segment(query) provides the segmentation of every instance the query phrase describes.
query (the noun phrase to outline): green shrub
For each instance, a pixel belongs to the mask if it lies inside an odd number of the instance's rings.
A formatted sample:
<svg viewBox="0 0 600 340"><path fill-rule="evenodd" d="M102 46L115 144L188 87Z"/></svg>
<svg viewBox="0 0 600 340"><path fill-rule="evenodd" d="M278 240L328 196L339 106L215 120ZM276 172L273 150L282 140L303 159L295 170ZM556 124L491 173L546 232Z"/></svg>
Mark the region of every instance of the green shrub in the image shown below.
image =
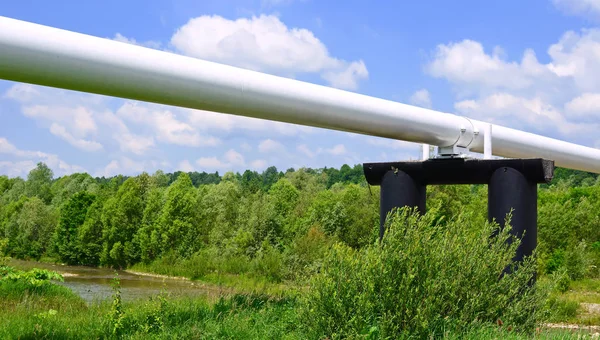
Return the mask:
<svg viewBox="0 0 600 340"><path fill-rule="evenodd" d="M558 292L563 293L567 292L569 289L571 284L571 280L570 277L566 271L567 270L563 270L563 271L553 273L552 277L555 281L556 283L555 288Z"/></svg>
<svg viewBox="0 0 600 340"><path fill-rule="evenodd" d="M565 267L569 276L573 280L578 280L582 279L587 276L591 265L591 257L588 253L586 244L583 240L574 247L568 250L565 255Z"/></svg>
<svg viewBox="0 0 600 340"><path fill-rule="evenodd" d="M284 262L283 255L275 248L265 241L254 260L255 273L266 278L270 281L275 282L280 282L285 275L284 270Z"/></svg>
<svg viewBox="0 0 600 340"><path fill-rule="evenodd" d="M555 322L567 322L575 318L580 307L580 305L577 301L567 300L561 299L557 297L553 297L547 300L546 308L551 312L548 317L548 321Z"/></svg>
<svg viewBox="0 0 600 340"><path fill-rule="evenodd" d="M334 338L365 336L375 336L383 338L400 338L408 335L419 338L440 336L448 331L462 333L477 325L502 321L504 325L518 331L532 332L546 310L542 307L547 293L545 289L530 285L535 275L535 260L527 258L516 270L512 263L518 242L510 236L508 228L498 232L496 237L492 237L499 227L487 223L482 226L473 225L472 216L462 215L441 225L434 222L435 214L427 214L421 218L404 210L388 217L388 229L382 243L376 242L360 251L337 243L326 258L321 273L314 277L305 303L305 319L318 336ZM511 274L503 274L507 268Z"/></svg>
<svg viewBox="0 0 600 340"><path fill-rule="evenodd" d="M547 274L551 274L558 270L564 266L565 258L565 254L564 250L560 249L555 249L545 264L545 271Z"/></svg>

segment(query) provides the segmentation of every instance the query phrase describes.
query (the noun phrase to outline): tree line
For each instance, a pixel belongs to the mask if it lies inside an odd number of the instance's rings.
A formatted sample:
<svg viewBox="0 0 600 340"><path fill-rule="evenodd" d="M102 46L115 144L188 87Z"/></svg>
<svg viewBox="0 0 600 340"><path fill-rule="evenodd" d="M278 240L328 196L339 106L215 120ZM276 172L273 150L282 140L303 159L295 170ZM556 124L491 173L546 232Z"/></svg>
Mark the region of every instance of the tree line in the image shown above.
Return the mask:
<svg viewBox="0 0 600 340"><path fill-rule="evenodd" d="M47 258L70 264L124 268L139 264L193 267L192 276L199 277L215 272L258 275L276 281L308 275L318 270L325 253L337 241L351 248L360 249L377 240L379 219L379 188L366 185L361 165L314 169L289 169L283 172L271 166L261 173L249 170L242 173L158 172L130 177L120 176L95 178L83 172L57 178L45 164L40 163L24 179L0 176L0 238L6 242L5 253L16 258L35 259ZM540 186L538 224L538 262L543 272L566 270L573 279L597 274L594 269L600 262L600 180L597 175L557 168L554 183ZM427 210L432 212L436 223L464 213L483 226L486 218L486 185L462 186L429 186Z"/></svg>

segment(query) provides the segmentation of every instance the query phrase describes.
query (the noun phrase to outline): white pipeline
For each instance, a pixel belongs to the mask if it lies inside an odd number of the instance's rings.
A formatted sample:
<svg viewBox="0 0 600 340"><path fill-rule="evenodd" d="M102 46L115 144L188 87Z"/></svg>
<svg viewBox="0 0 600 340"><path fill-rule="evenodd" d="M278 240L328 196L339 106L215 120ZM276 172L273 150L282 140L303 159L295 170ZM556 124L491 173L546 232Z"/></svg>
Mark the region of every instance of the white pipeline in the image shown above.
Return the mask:
<svg viewBox="0 0 600 340"><path fill-rule="evenodd" d="M271 120L442 146L458 145L483 153L486 123L458 116L322 86L274 76L133 45L7 18L0 16L0 78L15 81L177 106ZM554 160L557 166L600 173L600 150L574 144L499 126L493 126L493 155L508 157L530 158L541 157Z"/></svg>

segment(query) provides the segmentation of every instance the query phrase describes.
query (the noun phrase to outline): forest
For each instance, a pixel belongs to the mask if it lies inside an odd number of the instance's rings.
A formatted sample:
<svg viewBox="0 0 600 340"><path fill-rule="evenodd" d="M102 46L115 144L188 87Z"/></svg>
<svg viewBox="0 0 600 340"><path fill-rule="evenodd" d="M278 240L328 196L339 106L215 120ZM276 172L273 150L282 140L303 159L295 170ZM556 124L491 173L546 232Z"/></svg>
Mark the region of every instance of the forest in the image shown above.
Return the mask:
<svg viewBox="0 0 600 340"><path fill-rule="evenodd" d="M489 254L506 259L497 263L497 269L509 264L511 247L499 242L496 254L476 242L489 239L494 227L487 222L487 187L482 185L428 186L427 213L422 219L404 211L404 219L394 219L388 248L377 247L379 219L379 188L369 186L364 179L361 165L316 169L304 168L281 171L271 166L261 173L249 170L239 173L157 172L130 177L95 178L83 172L57 178L45 164L39 163L25 179L0 176L0 251L9 257L77 265L124 268L207 281L217 273L231 277L296 287L310 284L312 299L302 305L311 310L311 330L321 330L320 336L345 337L354 334L399 335L403 330L392 325L402 324L414 334L429 335L435 327L448 327L446 319L427 316L422 307L415 306L420 321L397 320L399 311L381 314L365 301L348 300L348 296L387 299L362 286L351 286L352 282L369 282L375 273L365 280L366 271L393 265L389 270L435 267L439 259L438 280L452 279L458 295L472 282L491 287L489 293L500 296L511 289L498 283L490 284L489 277L497 281L497 273L486 276L476 270L461 284L448 263L455 262L472 268L491 267ZM557 168L553 182L539 186L538 211L538 248L535 257L514 277L515 282L528 282L528 273L562 286L563 293L582 280L594 280L600 275L600 178L594 174ZM459 316L451 326L471 324L474 318L494 321L500 315L530 330L533 321L523 319L522 314L507 312L517 302L527 304L527 293L517 299L485 303L464 315L469 308L447 313ZM407 266L396 257L412 248L415 256L427 258L429 262ZM371 315L373 319L355 320L340 306ZM424 301L441 287L430 285L413 291L418 295L425 291ZM431 247L413 248L409 242L424 242L425 234ZM463 258L482 250L478 258L463 263ZM413 285L402 281L393 284L412 291ZM374 286L391 284L390 277L382 278ZM347 297L333 298L342 286ZM330 285L343 277L348 286ZM423 280L433 274L427 270L410 275L424 275ZM502 302L511 307L492 312ZM389 291L390 299L400 299L398 293ZM479 313L483 305L492 314ZM546 297L541 303L555 305ZM432 307L442 302L431 300ZM404 240L409 233L414 240ZM388 253L395 246L398 253ZM392 307L381 305L379 311Z"/></svg>

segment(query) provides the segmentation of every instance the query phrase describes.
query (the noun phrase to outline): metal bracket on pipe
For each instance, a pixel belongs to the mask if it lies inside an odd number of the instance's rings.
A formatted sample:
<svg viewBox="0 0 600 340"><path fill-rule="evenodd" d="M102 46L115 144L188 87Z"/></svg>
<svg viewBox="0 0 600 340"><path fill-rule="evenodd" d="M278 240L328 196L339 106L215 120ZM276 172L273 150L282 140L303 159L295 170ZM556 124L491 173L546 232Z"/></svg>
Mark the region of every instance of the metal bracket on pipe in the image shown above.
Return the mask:
<svg viewBox="0 0 600 340"><path fill-rule="evenodd" d="M470 150L466 147L462 147L457 145L451 145L453 146L442 147L438 147L438 153L436 157L433 157L437 159L458 158L466 158L469 151Z"/></svg>
<svg viewBox="0 0 600 340"><path fill-rule="evenodd" d="M460 131L459 136L456 142L452 145L448 146L438 147L438 153L435 159L458 158L468 158L469 147L473 141L479 135L479 131L471 121L471 120L465 117L461 117L466 120L465 124L460 127Z"/></svg>
<svg viewBox="0 0 600 340"><path fill-rule="evenodd" d="M492 124L486 124L484 128L484 159L492 159Z"/></svg>

